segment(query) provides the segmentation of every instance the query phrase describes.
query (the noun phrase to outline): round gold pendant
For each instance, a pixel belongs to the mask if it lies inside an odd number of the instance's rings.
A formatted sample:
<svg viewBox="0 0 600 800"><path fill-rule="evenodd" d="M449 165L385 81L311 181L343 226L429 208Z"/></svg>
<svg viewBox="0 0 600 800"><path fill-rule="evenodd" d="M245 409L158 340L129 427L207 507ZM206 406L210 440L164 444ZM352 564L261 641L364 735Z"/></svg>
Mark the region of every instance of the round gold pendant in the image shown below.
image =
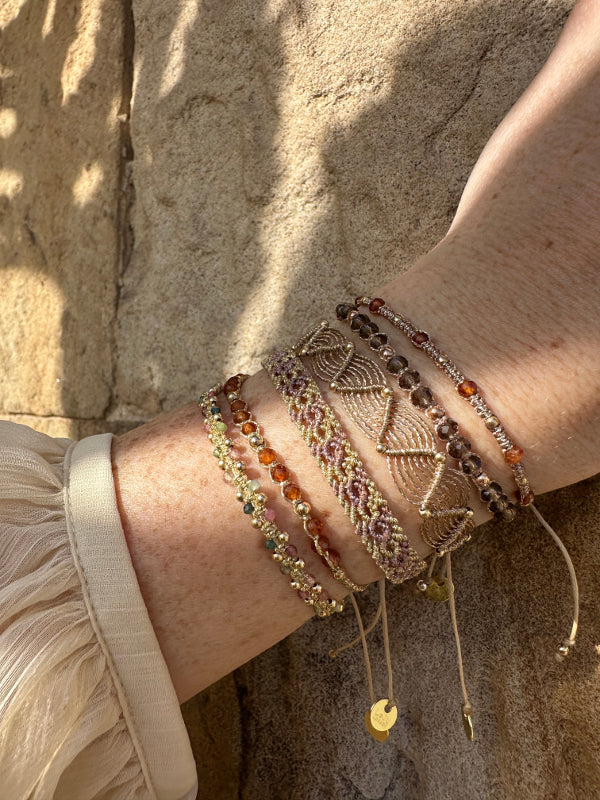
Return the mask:
<svg viewBox="0 0 600 800"><path fill-rule="evenodd" d="M384 698L373 704L369 712L371 725L376 731L389 731L393 726L397 719L397 709L395 705L392 705L389 711L385 710L390 700Z"/></svg>
<svg viewBox="0 0 600 800"><path fill-rule="evenodd" d="M448 601L449 597L449 586L447 578L442 579L436 576L428 583L425 594L429 599L440 602Z"/></svg>
<svg viewBox="0 0 600 800"><path fill-rule="evenodd" d="M365 725L367 730L372 737L377 741L382 742L386 741L389 737L389 730L382 731L378 731L371 725L370 714L370 709L365 712Z"/></svg>

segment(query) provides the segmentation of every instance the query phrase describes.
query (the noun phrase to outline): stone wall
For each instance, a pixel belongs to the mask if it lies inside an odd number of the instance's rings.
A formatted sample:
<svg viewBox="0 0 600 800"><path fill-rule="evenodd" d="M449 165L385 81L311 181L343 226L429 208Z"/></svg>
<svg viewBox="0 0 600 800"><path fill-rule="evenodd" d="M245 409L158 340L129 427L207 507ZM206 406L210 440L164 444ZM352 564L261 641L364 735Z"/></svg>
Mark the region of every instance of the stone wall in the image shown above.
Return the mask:
<svg viewBox="0 0 600 800"><path fill-rule="evenodd" d="M0 8L0 415L57 435L77 437L108 430L118 433L193 398L211 381L237 369L252 370L274 342L290 340L309 319L330 315L334 303L395 275L438 241L449 225L468 174L492 131L540 68L564 24L571 0L372 0L307 3L302 0L181 0L171 3L129 0L4 0ZM542 651L557 623L555 602L532 604L545 590L548 573L569 608L562 566L527 519L521 523L516 549L483 536L456 561L464 618L476 620L464 634L475 700L495 716L483 716L480 745L470 749L457 732L456 710L460 704L451 632L441 609L417 610L407 589L391 593L395 661L406 704L394 743L382 748L367 740L356 710L364 707L366 688L359 651L330 662L327 649L355 636L349 616L327 631L316 621L185 705L185 715L198 760L201 798L298 799L555 797L542 768L548 759L560 760L564 785L560 798L583 797L563 755L574 747L585 765L599 734L585 719L560 727L561 713L573 699ZM545 509L567 530L567 541L583 561L568 508L575 507L581 525L598 515L598 482L587 482L548 497ZM546 753L544 733L512 713L532 691L564 750ZM544 633L510 647L526 613ZM540 657L540 686L523 686L520 667ZM499 739L519 764L531 763L526 782L512 760L492 753ZM585 683L594 667L586 660L576 668L574 682ZM431 694L424 695L417 673L431 672ZM463 771L482 775L483 795L475 790ZM507 623L487 648L485 644L500 618ZM376 605L373 596L365 601L367 617ZM382 658L377 660L377 680L384 679ZM544 566L529 575L530 558Z"/></svg>

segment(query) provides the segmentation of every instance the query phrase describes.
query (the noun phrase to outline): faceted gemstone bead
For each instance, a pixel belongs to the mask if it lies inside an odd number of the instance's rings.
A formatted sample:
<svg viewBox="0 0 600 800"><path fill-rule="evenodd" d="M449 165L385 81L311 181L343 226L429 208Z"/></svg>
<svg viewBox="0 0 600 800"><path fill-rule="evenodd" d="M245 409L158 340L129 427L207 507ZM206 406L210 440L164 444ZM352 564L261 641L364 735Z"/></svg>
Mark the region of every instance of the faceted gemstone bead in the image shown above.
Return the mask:
<svg viewBox="0 0 600 800"><path fill-rule="evenodd" d="M476 383L470 380L464 380L457 386L457 390L459 394L463 397L467 398L471 397L477 393L478 389Z"/></svg>
<svg viewBox="0 0 600 800"><path fill-rule="evenodd" d="M439 438L446 441L451 439L457 435L458 431L458 425L453 419L447 419L441 423L436 426L436 432Z"/></svg>
<svg viewBox="0 0 600 800"><path fill-rule="evenodd" d="M464 437L458 435L447 444L447 451L450 456L456 459L461 459L470 454L471 443Z"/></svg>
<svg viewBox="0 0 600 800"><path fill-rule="evenodd" d="M276 546L276 542L270 539L266 539L265 542L265 547L269 550L275 550L277 545Z"/></svg>
<svg viewBox="0 0 600 800"><path fill-rule="evenodd" d="M361 314L357 314L352 318L351 323L351 327L353 330L357 330L361 328L365 323L369 322L368 316Z"/></svg>
<svg viewBox="0 0 600 800"><path fill-rule="evenodd" d="M232 411L233 412L246 410L246 404L243 400L237 399L231 403L230 407Z"/></svg>
<svg viewBox="0 0 600 800"><path fill-rule="evenodd" d="M435 405L427 408L427 415L433 420L438 420L442 419L445 415L444 409L441 406Z"/></svg>
<svg viewBox="0 0 600 800"><path fill-rule="evenodd" d="M424 331L417 331L411 336L411 340L413 344L419 347L429 341L429 335Z"/></svg>
<svg viewBox="0 0 600 800"><path fill-rule="evenodd" d="M244 504L243 509L243 513L248 514L252 514L253 510L254 512L254 507L252 503L248 502Z"/></svg>
<svg viewBox="0 0 600 800"><path fill-rule="evenodd" d="M282 483L289 479L289 472L286 467L280 464L276 464L271 470L271 476L274 481L278 483Z"/></svg>
<svg viewBox="0 0 600 800"><path fill-rule="evenodd" d="M398 383L401 389L409 390L414 388L419 385L420 380L420 376L418 372L413 370L406 370L398 376Z"/></svg>
<svg viewBox="0 0 600 800"><path fill-rule="evenodd" d="M379 328L376 324L371 321L361 326L359 330L359 337L366 340L370 338L370 336L378 332Z"/></svg>
<svg viewBox="0 0 600 800"><path fill-rule="evenodd" d="M485 488L489 486L492 481L486 473L482 472L477 476L475 480L475 484L480 488Z"/></svg>
<svg viewBox="0 0 600 800"><path fill-rule="evenodd" d="M292 502L301 498L301 491L299 487L291 483L286 485L283 489L283 493L286 499Z"/></svg>
<svg viewBox="0 0 600 800"><path fill-rule="evenodd" d="M510 464L517 464L522 460L523 456L523 450L517 446L513 446L513 447L506 451L504 451L504 457L506 462Z"/></svg>
<svg viewBox="0 0 600 800"><path fill-rule="evenodd" d="M495 499L499 498L502 494L502 486L493 480L489 485L481 490L480 494L481 498L484 502L488 502Z"/></svg>
<svg viewBox="0 0 600 800"><path fill-rule="evenodd" d="M259 462L264 465L267 466L273 463L277 460L277 455L275 451L270 448L265 448L259 452L258 458Z"/></svg>
<svg viewBox="0 0 600 800"><path fill-rule="evenodd" d="M492 415L485 419L485 426L490 430L493 430L501 424L499 420L496 416Z"/></svg>
<svg viewBox="0 0 600 800"><path fill-rule="evenodd" d="M370 338L369 343L370 349L377 350L381 347L387 344L388 340L388 335L381 333L377 333Z"/></svg>
<svg viewBox="0 0 600 800"><path fill-rule="evenodd" d="M275 511L271 508L267 508L264 512L264 516L266 521L271 522L271 523L275 521L276 516Z"/></svg>
<svg viewBox="0 0 600 800"><path fill-rule="evenodd" d="M299 590L297 592L299 598L306 602L309 600L309 594L307 591Z"/></svg>
<svg viewBox="0 0 600 800"><path fill-rule="evenodd" d="M328 602L330 598L330 596L326 589L322 589L321 593L320 594L320 599L324 602Z"/></svg>
<svg viewBox="0 0 600 800"><path fill-rule="evenodd" d="M391 358L387 362L386 366L389 372L393 374L398 374L407 368L408 364L408 360L401 356L396 355Z"/></svg>
<svg viewBox="0 0 600 800"><path fill-rule="evenodd" d="M289 557L294 559L297 557L298 553L297 548L293 545L288 545L285 549L285 554Z"/></svg>
<svg viewBox="0 0 600 800"><path fill-rule="evenodd" d="M254 479L254 480L249 481L248 485L248 489L253 492L257 491L260 487L260 483L259 481Z"/></svg>
<svg viewBox="0 0 600 800"><path fill-rule="evenodd" d="M535 498L534 492L530 491L520 498L520 503L525 506L531 504Z"/></svg>
<svg viewBox="0 0 600 800"><path fill-rule="evenodd" d="M223 388L225 394L230 394L228 393L235 392L238 388L238 379L235 377L228 379Z"/></svg>
<svg viewBox="0 0 600 800"><path fill-rule="evenodd" d="M328 549L327 553L329 564L326 559L322 559L325 564L333 566L338 567L340 563L341 559L340 554L336 551L332 549Z"/></svg>
<svg viewBox="0 0 600 800"><path fill-rule="evenodd" d="M238 424L245 422L250 419L250 414L246 411L238 411L232 414L232 418L235 423Z"/></svg>
<svg viewBox="0 0 600 800"><path fill-rule="evenodd" d="M505 494L501 494L500 496L490 501L488 507L491 512L495 514L498 514L504 511L507 507L509 503L508 498Z"/></svg>
<svg viewBox="0 0 600 800"><path fill-rule="evenodd" d="M221 408L215 405L209 409L209 410L212 415L220 414L221 412Z"/></svg>
<svg viewBox="0 0 600 800"><path fill-rule="evenodd" d="M306 527L310 534L314 536L318 536L321 532L323 528L323 522L316 518L312 518L307 522Z"/></svg>
<svg viewBox="0 0 600 800"><path fill-rule="evenodd" d="M461 470L467 475L472 476L476 476L482 472L482 464L481 459L476 453L472 453L461 461Z"/></svg>
<svg viewBox="0 0 600 800"><path fill-rule="evenodd" d="M224 432L228 429L226 423L222 422L217 422L215 426L216 430L220 432Z"/></svg>
<svg viewBox="0 0 600 800"><path fill-rule="evenodd" d="M511 502L501 514L501 517L500 517L503 522L512 522L516 517L516 508Z"/></svg>
<svg viewBox="0 0 600 800"><path fill-rule="evenodd" d="M369 305L369 310L373 313L377 313L381 307L385 305L385 301L380 298L373 298Z"/></svg>
<svg viewBox="0 0 600 800"><path fill-rule="evenodd" d="M306 574L305 581L308 586L313 587L316 583L317 582L315 577L314 576L310 574Z"/></svg>
<svg viewBox="0 0 600 800"><path fill-rule="evenodd" d="M411 402L417 407L421 409L426 409L433 404L433 396L431 391L426 387L421 386L412 391L410 395Z"/></svg>
<svg viewBox="0 0 600 800"><path fill-rule="evenodd" d="M288 575L291 571L291 569L289 565L285 564L281 564L280 566L280 570L282 574Z"/></svg>
<svg viewBox="0 0 600 800"><path fill-rule="evenodd" d="M241 428L242 433L247 436L257 431L257 425L253 422L249 421L244 423Z"/></svg>
<svg viewBox="0 0 600 800"><path fill-rule="evenodd" d="M336 310L336 314L337 318L341 320L345 320L351 310L357 310L355 305L343 303L337 305Z"/></svg>

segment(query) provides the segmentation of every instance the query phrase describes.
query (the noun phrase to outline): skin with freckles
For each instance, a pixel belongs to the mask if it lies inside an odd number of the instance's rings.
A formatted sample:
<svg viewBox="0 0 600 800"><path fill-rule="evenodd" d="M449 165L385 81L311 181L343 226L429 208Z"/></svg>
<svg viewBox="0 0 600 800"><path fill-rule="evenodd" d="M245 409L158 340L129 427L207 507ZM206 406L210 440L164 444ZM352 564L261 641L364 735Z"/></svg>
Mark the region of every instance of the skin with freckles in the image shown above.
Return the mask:
<svg viewBox="0 0 600 800"><path fill-rule="evenodd" d="M579 1L549 61L494 134L474 168L448 235L410 270L384 287L367 287L428 332L464 373L483 389L487 401L526 456L524 461L533 490L538 494L587 478L600 470L600 224L600 0ZM144 598L179 698L182 702L293 631L312 616L262 547L262 535L250 526L231 487L217 468L196 404L176 410L113 441L113 469L123 527ZM357 538L264 371L246 381L243 393L272 447L279 452L327 528L323 532L342 555L346 571L358 582L376 581L381 575ZM485 469L513 493L512 475L495 441L446 376L395 332L394 347L405 353L481 456ZM398 496L382 459L346 418L337 398L325 388L324 393L415 548L424 556L429 552L418 536L418 514ZM277 525L288 532L317 579L338 599L345 593L314 556L291 508L276 492L250 452L236 444L251 477L260 480L277 513ZM487 521L489 514L474 495L477 522ZM225 420L229 421L226 401L220 403Z"/></svg>

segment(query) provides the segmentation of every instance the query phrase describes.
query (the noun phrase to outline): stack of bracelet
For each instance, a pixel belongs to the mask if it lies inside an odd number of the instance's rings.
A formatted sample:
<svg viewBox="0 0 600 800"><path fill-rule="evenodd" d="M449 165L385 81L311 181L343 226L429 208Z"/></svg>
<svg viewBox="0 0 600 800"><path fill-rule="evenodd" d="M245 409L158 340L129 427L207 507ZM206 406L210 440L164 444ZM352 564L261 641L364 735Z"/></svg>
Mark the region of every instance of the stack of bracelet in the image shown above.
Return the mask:
<svg viewBox="0 0 600 800"><path fill-rule="evenodd" d="M410 337L412 344L426 353L453 381L460 395L468 399L499 443L517 482L520 504L530 506L562 550L571 575L575 610L571 635L558 650L559 658L567 655L574 644L578 618L578 591L574 570L563 544L532 504L533 496L521 460L523 455L488 406L475 383L466 378L430 338L378 298L360 297L352 304L339 304L335 312L380 358L402 393L398 397L375 362L357 353L355 346L325 322L309 331L294 347L274 353L262 362L288 412L368 553L390 581L397 584L420 574L427 566L409 543L401 525L353 449L332 409L327 405L315 381L306 373L302 360L306 359L315 376L328 382L329 389L340 395L345 411L387 460L388 470L405 499L419 506L422 539L435 550L426 578L418 580L417 587L434 600L449 600L463 694L462 717L467 738L473 740L472 709L466 690L456 616L450 552L470 538L473 512L467 505L466 478L472 482L491 515L512 522L517 512L499 483L484 473L480 457L471 450L471 445L404 357L395 351L388 338L358 307L364 305ZM237 375L203 394L199 401L216 460L235 486L244 513L252 517L252 525L264 533L264 546L291 581L291 587L321 618L342 610L343 602L332 599L307 570L288 534L275 526L275 515L257 481L248 479L244 463L233 452L233 445L216 399L223 390L236 426L286 501L290 502L314 551L336 580L352 593L367 588L348 577L342 566L342 557L323 533L323 523L305 499L299 485L266 440L241 391L246 375ZM386 740L398 714L393 689L383 578L380 580L380 610L371 626L365 632L354 596L350 596L356 614L364 650L371 701L364 720L368 731L378 741ZM375 699L366 636L382 616L388 676L388 698ZM432 575L437 557L444 556L444 568L438 577ZM431 426L446 452L436 449ZM457 469L447 465L447 456L456 461Z"/></svg>

